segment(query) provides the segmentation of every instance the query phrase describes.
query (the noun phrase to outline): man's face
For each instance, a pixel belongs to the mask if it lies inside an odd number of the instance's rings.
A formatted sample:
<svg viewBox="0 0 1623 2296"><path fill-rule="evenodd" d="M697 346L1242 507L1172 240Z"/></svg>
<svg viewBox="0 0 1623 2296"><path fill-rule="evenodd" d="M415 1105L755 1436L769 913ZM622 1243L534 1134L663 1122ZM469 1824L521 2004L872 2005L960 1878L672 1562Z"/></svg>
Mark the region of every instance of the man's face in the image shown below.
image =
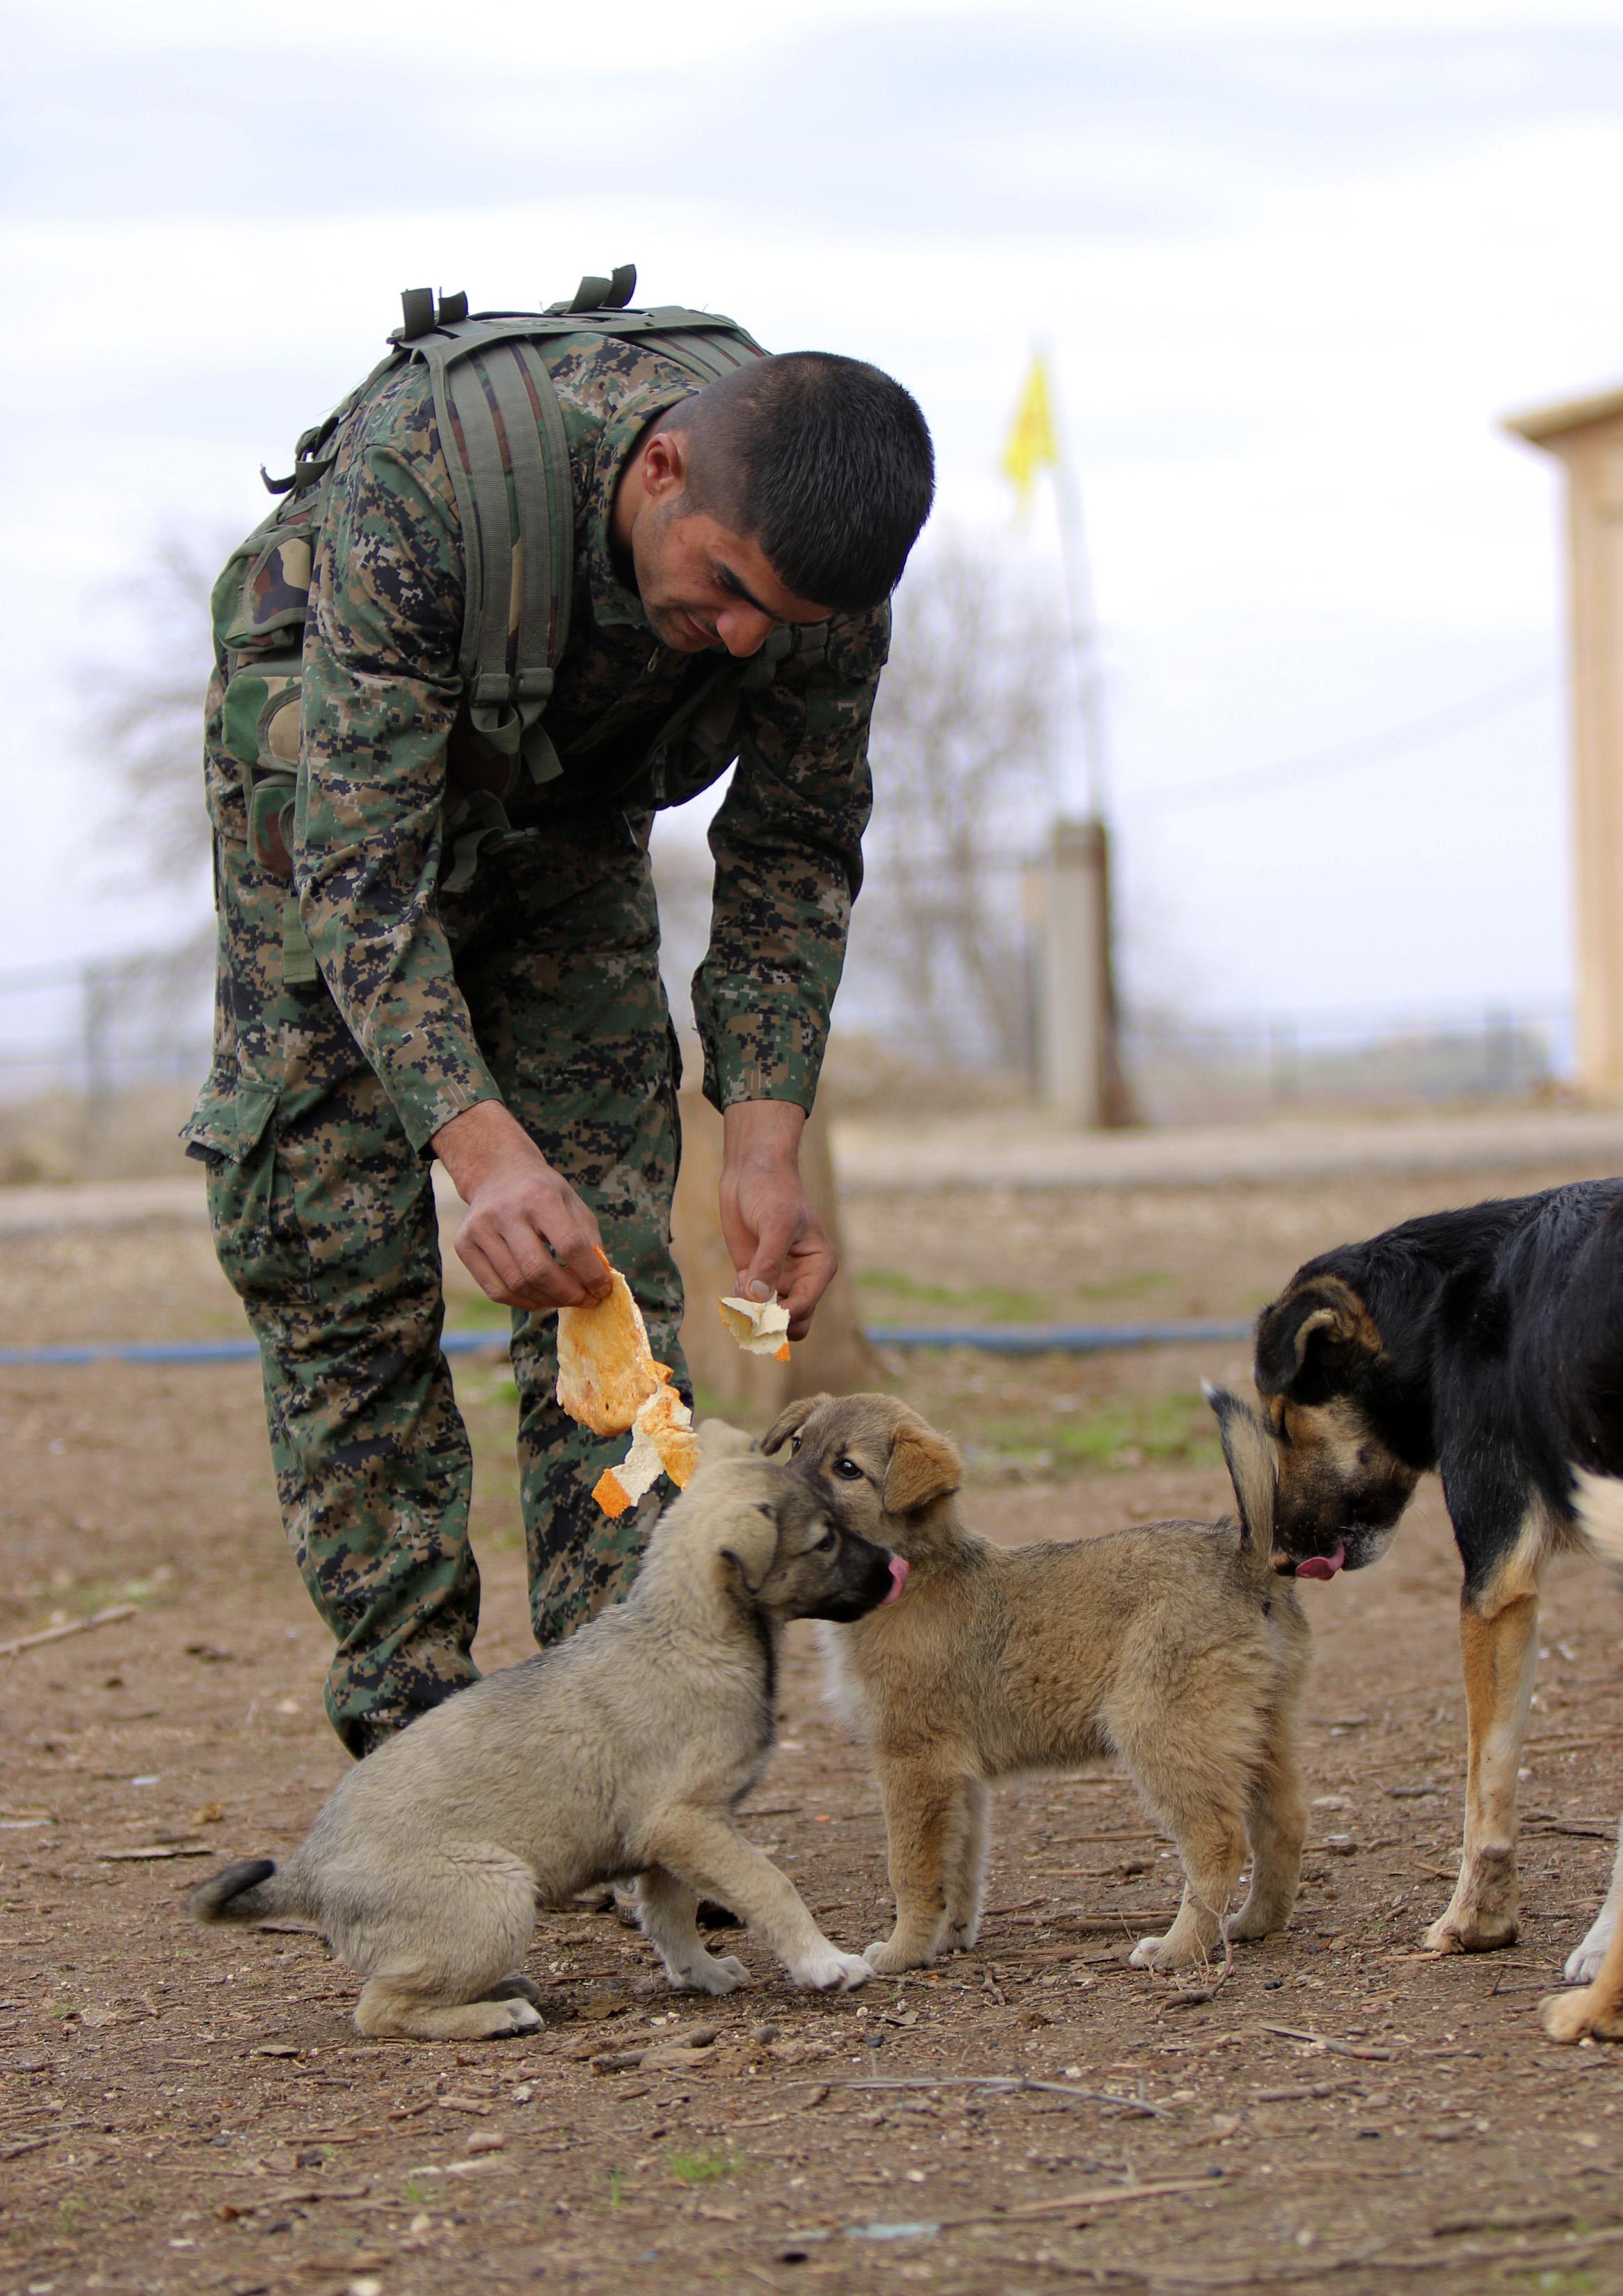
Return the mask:
<svg viewBox="0 0 1623 2296"><path fill-rule="evenodd" d="M632 533L632 554L636 587L650 624L662 644L682 653L717 650L742 659L756 654L775 627L825 622L832 610L797 597L776 578L758 542L735 534L706 512L685 510L685 493L675 493L647 504Z"/></svg>

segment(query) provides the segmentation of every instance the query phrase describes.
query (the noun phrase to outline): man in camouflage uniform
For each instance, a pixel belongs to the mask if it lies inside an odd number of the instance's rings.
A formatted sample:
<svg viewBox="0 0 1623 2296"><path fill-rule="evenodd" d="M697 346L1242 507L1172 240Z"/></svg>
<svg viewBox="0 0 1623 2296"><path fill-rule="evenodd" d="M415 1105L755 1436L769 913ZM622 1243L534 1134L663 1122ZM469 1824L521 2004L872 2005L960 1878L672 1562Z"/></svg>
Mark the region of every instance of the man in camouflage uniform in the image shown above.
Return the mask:
<svg viewBox="0 0 1623 2296"><path fill-rule="evenodd" d="M799 1338L833 1272L833 1256L799 1184L796 1140L816 1091L870 805L866 731L889 635L888 595L930 504L931 451L922 415L900 386L857 362L799 353L707 386L637 340L566 335L546 349L567 430L574 518L573 612L545 721L563 775L511 800L500 835L465 833L481 763L457 668L464 557L453 487L423 367L389 372L340 430L305 621L291 871L298 903L250 844L242 767L230 742L230 660L223 649L209 704L206 775L216 840L221 971L215 1065L185 1136L206 1162L217 1250L258 1335L278 1496L299 1570L338 1643L325 1695L332 1726L356 1755L472 1678L480 1586L467 1537L471 1453L439 1343L444 1310L430 1164L438 1156L468 1207L456 1249L488 1295L512 1308L522 1497L537 1641L558 1640L626 1588L662 1491L612 1525L589 1495L624 1443L597 1439L556 1406L555 1308L603 1292L599 1239L642 1304L653 1347L692 1400L676 1340L683 1301L668 1234L677 1152L677 1055L658 968L658 923L647 853L652 814L738 766L710 834L717 874L710 947L693 985L709 1098L725 1112L721 1224L742 1286L784 1296ZM723 658L756 660L734 715L648 756L650 737Z"/></svg>

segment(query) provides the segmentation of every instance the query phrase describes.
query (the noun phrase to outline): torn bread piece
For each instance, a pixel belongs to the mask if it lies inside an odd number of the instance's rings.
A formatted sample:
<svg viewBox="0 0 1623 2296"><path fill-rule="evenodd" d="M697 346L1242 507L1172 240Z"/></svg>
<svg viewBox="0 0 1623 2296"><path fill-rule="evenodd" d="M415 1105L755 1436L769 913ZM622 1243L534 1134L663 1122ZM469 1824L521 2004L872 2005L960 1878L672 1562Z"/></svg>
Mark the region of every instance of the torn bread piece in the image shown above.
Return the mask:
<svg viewBox="0 0 1623 2296"><path fill-rule="evenodd" d="M775 1296L766 1302L757 1302L739 1297L723 1297L718 1303L720 1319L725 1329L744 1352L786 1363L791 1357L788 1341L789 1313Z"/></svg>
<svg viewBox="0 0 1623 2296"><path fill-rule="evenodd" d="M668 1367L655 1364L660 1382L635 1414L630 1450L618 1467L604 1471L594 1488L594 1496L604 1513L617 1517L644 1496L662 1472L679 1486L685 1486L699 1464L699 1444L690 1409L669 1382Z"/></svg>
<svg viewBox="0 0 1623 2296"><path fill-rule="evenodd" d="M596 1249L613 1282L606 1300L559 1309L557 1402L570 1415L598 1435L618 1435L632 1428L640 1407L656 1392L667 1373L654 1364L643 1317L623 1276L612 1267L605 1252Z"/></svg>

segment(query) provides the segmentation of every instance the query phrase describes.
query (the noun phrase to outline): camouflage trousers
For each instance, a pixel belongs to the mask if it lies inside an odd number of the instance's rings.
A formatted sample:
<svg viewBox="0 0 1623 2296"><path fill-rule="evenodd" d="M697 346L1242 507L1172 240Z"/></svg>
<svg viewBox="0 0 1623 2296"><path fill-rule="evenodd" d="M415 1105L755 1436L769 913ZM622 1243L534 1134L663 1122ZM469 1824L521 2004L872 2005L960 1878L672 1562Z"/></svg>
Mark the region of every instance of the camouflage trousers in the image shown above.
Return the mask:
<svg viewBox="0 0 1623 2296"><path fill-rule="evenodd" d="M283 963L285 886L224 840L219 846L220 999L214 1069L185 1136L209 1164L208 1197L217 1250L259 1341L272 1456L286 1535L310 1595L337 1640L324 1699L335 1731L356 1756L478 1675L471 1656L480 1589L468 1534L472 1456L440 1341L445 1304L430 1160L414 1152L382 1088L321 982L289 985ZM458 983L508 1107L597 1214L607 1248L643 1308L654 1349L692 1398L677 1341L683 1299L668 1230L679 1149L677 1055L658 967L658 916L645 854L618 816L617 824L543 848L531 839L482 864L452 924ZM594 1437L556 1406L555 1316L513 1314L511 1354L520 1399L518 1445L534 1634L542 1646L564 1637L627 1588L667 1484L616 1523L602 1514L590 1492L626 1440Z"/></svg>

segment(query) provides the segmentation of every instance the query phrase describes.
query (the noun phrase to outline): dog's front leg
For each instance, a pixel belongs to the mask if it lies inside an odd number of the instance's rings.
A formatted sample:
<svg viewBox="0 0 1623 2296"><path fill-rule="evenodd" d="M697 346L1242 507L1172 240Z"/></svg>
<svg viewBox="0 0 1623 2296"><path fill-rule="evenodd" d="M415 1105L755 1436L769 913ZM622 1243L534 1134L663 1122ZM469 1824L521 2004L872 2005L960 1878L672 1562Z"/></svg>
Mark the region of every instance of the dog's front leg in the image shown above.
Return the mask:
<svg viewBox="0 0 1623 2296"><path fill-rule="evenodd" d="M795 1984L816 1989L848 1989L866 1981L873 1972L865 1960L840 1951L823 1934L793 1885L762 1853L742 1840L725 1816L711 1809L690 1806L667 1812L649 1845L652 1859L701 1895L712 1897L732 1908L783 1963Z"/></svg>
<svg viewBox="0 0 1623 2296"><path fill-rule="evenodd" d="M1461 1613L1462 1660L1467 1706L1468 1752L1463 1841L1459 1874L1449 1906L1426 1933L1426 1946L1435 1952L1486 1950L1514 1943L1520 1930L1520 1898L1516 1866L1516 1785L1537 1655L1537 1597L1528 1593L1487 1613L1467 1597Z"/></svg>
<svg viewBox="0 0 1623 2296"><path fill-rule="evenodd" d="M747 1969L735 1957L711 1956L699 1933L696 1919L700 1894L663 1867L652 1867L638 1876L634 1900L640 1927L655 1947L674 1987L720 1996L752 1982Z"/></svg>
<svg viewBox="0 0 1623 2296"><path fill-rule="evenodd" d="M930 1963L940 1949L950 1923L978 1926L980 1866L984 1851L985 1797L971 1808L974 1783L925 1763L880 1759L875 1762L887 1826L889 1874L898 1911L891 1937L868 1946L865 1958L877 1972L890 1975ZM977 1814L980 1820L980 1854L972 1839ZM972 1910L968 1898L970 1865L973 1865Z"/></svg>

